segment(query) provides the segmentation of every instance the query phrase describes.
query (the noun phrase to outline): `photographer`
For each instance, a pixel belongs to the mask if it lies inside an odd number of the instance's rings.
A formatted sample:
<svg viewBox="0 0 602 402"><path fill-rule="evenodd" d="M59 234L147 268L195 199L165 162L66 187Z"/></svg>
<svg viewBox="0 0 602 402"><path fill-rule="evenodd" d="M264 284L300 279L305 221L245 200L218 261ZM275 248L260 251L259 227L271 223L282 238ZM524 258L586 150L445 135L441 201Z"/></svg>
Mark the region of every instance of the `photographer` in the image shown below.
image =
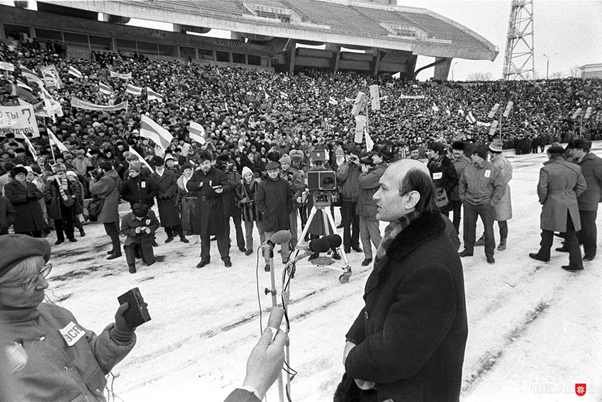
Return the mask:
<svg viewBox="0 0 602 402"><path fill-rule="evenodd" d="M115 315L115 323L110 324L98 335L82 327L68 310L53 304L43 302L48 283L45 279L52 267L48 262L51 250L47 240L21 235L8 235L0 237L0 298L0 327L2 331L0 342L0 375L5 375L2 392L11 401L51 401L55 402L92 401L104 402L105 376L133 349L137 338L127 324L123 313L130 307L126 302L119 307Z"/></svg>
<svg viewBox="0 0 602 402"><path fill-rule="evenodd" d="M360 235L362 243L364 255L364 260L361 266L368 266L373 262L372 243L377 250L381 241L381 236L379 226L379 222L376 218L377 206L373 196L379 188L379 181L387 168L387 164L385 160L386 150L384 147L377 149L373 149L371 153L365 156L361 160L361 173L358 178L358 182L360 190L358 198L357 208L357 212L360 218Z"/></svg>

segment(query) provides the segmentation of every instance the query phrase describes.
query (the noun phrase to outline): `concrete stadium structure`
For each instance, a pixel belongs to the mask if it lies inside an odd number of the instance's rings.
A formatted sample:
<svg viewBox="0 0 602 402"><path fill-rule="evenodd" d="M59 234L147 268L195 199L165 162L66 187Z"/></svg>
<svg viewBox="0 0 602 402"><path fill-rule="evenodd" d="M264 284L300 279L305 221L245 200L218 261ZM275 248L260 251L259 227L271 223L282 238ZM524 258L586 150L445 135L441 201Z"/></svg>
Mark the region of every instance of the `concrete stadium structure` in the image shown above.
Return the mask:
<svg viewBox="0 0 602 402"><path fill-rule="evenodd" d="M400 72L403 77L412 78L417 72L415 67L418 56L435 57L435 62L422 68L434 67L434 78L446 81L453 58L494 61L499 51L492 43L464 26L426 9L346 0L188 0L116 1L106 0L72 1L49 0L37 3L39 12L2 6L0 12L1 31L4 38L25 35L36 38L41 42L49 40L67 43L70 57L88 57L91 50L134 52L143 53L152 58L182 58L201 63L233 64L253 66L291 73L307 68L318 68L333 71L355 71L369 74L394 73ZM174 32L170 32L122 25L133 18L174 24ZM232 40L218 39L187 34L186 32L206 33L212 29L232 31ZM317 45L323 48L308 48L303 45ZM105 22L98 20L98 14L103 15Z"/></svg>

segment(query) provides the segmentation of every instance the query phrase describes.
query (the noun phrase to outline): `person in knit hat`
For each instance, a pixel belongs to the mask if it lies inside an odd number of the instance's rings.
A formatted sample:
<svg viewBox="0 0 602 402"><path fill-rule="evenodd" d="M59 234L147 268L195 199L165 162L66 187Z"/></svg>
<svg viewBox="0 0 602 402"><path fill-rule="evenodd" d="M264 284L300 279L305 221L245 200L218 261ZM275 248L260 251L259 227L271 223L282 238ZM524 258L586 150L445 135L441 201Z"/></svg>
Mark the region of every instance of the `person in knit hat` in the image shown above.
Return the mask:
<svg viewBox="0 0 602 402"><path fill-rule="evenodd" d="M464 209L464 225L463 229L464 243L464 250L458 254L462 257L473 256L475 243L477 219L480 215L485 231L484 238L486 259L489 264L495 264L494 254L495 242L493 228L494 208L500 201L504 192L504 185L501 173L496 167L487 160L488 149L484 146L480 145L475 148L471 156L472 163L466 166L459 183L459 196L463 203Z"/></svg>
<svg viewBox="0 0 602 402"><path fill-rule="evenodd" d="M48 263L51 253L50 244L44 239L38 239L23 235L0 236L0 325L2 333L0 348L2 372L12 381L2 382L3 390L15 401L37 400L42 401L65 401L70 400L105 401L102 391L107 384L105 374L128 355L136 343L135 331L129 327L123 315L130 306L126 302L118 307L114 321L98 335L82 327L70 311L57 305L44 302L45 292L49 285L46 279L53 266Z"/></svg>
<svg viewBox="0 0 602 402"><path fill-rule="evenodd" d="M245 228L245 234L246 250L245 255L249 255L253 254L253 226L256 226L259 234L261 243L265 243L265 235L261 219L261 215L257 209L254 199L258 184L254 177L254 173L249 167L245 166L242 170L242 184L236 188L236 192L238 201L238 205L241 210L243 220Z"/></svg>

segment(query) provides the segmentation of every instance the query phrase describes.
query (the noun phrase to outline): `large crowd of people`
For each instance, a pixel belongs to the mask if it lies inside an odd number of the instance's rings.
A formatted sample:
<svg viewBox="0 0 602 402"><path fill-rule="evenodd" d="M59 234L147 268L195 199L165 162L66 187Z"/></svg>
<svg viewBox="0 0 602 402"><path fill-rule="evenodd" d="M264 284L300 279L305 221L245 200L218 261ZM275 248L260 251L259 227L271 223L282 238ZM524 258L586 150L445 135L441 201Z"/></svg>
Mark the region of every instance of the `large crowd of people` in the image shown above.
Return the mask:
<svg viewBox="0 0 602 402"><path fill-rule="evenodd" d="M591 140L602 139L602 120L598 113L572 118L576 109L601 108L602 81L573 79L520 82L413 82L384 75L376 77L310 70L291 76L266 70L150 60L145 56L92 52L90 60L68 59L66 46L25 42L12 47L1 44L0 60L14 65L14 72L4 74L0 105L17 105L19 95L50 101L24 72L38 73L43 66L55 65L61 79L47 92L62 107L38 119L40 136L28 143L8 132L0 142L0 233L6 242L35 242L56 230L56 246L84 235L85 212L103 226L111 242L108 259L122 258L122 235L129 273L137 273L136 260L152 265L159 227L163 227L166 243L198 234L201 246L200 269L210 263L210 242L214 239L225 268L233 267L230 256L231 228L240 253L253 254L255 230L261 243L280 238L282 263L289 261L289 248L335 231L320 218L308 223L308 213L318 201L307 178L314 171L333 171L339 185L327 194L330 207L341 206L343 237L340 246L327 245L333 259L341 258L338 251L364 253L363 267L374 263L373 290L347 336L344 359L347 372L339 389L344 394L354 386L402 399L415 393L416 381L393 377L391 373L413 373L425 381L424 390L434 400L459 395L467 327L460 257L473 257L475 247L483 244L487 263L495 264L494 250L504 251L511 217L510 186L512 167L501 151L513 147L517 154L544 151L547 145L551 163L562 157L562 168L573 171L580 189L568 188L574 198L569 218L562 216L562 225L542 225L542 249L529 257L547 262L554 230L564 231L570 258L569 271L583 270L583 262L596 258L596 215L602 183L602 161L590 152ZM1 267L0 277L13 270L14 275L0 279L0 286L23 288L39 298L47 284L44 279L50 249L41 242L37 254L18 255ZM403 307L418 312L408 324L389 311L400 311L384 303L398 287L379 285L379 271L409 269L414 273L390 275L402 291L415 293L419 303L409 302ZM351 110L358 92L370 93L371 84L380 87L380 111L368 105L360 112L368 116L368 129L356 144L356 121ZM123 320L124 307L119 308L114 325L100 336L112 347L133 347L133 332ZM282 364L282 335L264 383L242 390L261 400ZM141 122L146 115L174 137L165 147L150 140ZM498 131L490 135L489 111L496 102L503 108L510 100L515 104ZM408 349L376 342L386 324L405 342L416 345ZM540 178L540 197L545 210L550 201L541 194L557 185L552 179L547 184ZM454 355L436 377L431 369L442 355ZM407 328L419 328L444 343L430 343ZM28 270L12 263L34 256L35 266ZM482 239L476 240L476 220L480 216L486 230ZM99 106L92 110L73 107L75 98ZM0 313L22 300L0 300ZM120 217L118 209L121 201L129 203L132 211ZM458 253L462 209L464 250ZM127 101L127 107L108 111L102 108ZM500 240L496 247L493 223L498 220ZM429 296L434 291L450 310L440 311L441 302ZM379 325L368 325L368 311L375 315ZM257 346L268 347L269 330ZM436 315L442 325L424 324ZM396 358L405 350L411 350L408 360ZM382 221L390 223L383 234L378 227ZM558 143L572 141L566 151ZM272 268L266 252L266 272ZM142 89L138 95L128 84ZM582 259L578 243L585 245Z"/></svg>

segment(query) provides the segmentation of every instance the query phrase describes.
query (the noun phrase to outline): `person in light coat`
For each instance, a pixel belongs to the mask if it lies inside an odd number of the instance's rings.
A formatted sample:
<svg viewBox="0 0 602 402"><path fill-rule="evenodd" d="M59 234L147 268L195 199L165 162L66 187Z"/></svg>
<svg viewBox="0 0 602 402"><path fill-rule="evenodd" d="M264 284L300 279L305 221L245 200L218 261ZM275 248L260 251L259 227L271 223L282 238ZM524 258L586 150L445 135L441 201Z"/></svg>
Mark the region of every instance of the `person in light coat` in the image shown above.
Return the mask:
<svg viewBox="0 0 602 402"><path fill-rule="evenodd" d="M542 204L542 209L540 221L541 235L540 250L536 253L530 253L529 256L534 259L545 262L549 261L554 231L565 233L565 245L569 252L569 264L561 268L571 271L583 270L583 263L580 250L575 232L581 229L577 197L584 192L587 186L579 166L563 159L564 150L561 146L553 144L547 149L548 160L541 169L537 189L540 204Z"/></svg>
<svg viewBox="0 0 602 402"><path fill-rule="evenodd" d="M506 245L508 234L508 222L512 217L511 191L510 189L509 182L512 178L513 170L511 163L506 159L502 151L502 142L498 139L496 139L488 146L491 154L491 163L500 171L502 180L502 185L504 189L504 193L501 199L494 207L494 220L499 222L498 223L500 234L500 241L497 250L502 251L506 249Z"/></svg>

